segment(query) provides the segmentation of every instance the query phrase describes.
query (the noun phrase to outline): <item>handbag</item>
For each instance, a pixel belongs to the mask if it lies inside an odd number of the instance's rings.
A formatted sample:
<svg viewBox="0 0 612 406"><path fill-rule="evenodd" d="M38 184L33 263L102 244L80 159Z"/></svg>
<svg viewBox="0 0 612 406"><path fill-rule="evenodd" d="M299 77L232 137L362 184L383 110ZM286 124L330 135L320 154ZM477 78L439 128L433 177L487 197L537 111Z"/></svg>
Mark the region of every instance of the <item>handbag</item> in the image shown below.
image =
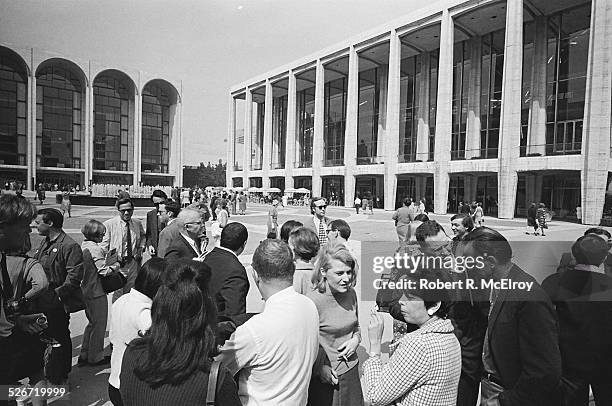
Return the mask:
<svg viewBox="0 0 612 406"><path fill-rule="evenodd" d="M212 362L208 378L207 394L206 399L206 406L215 406L216 390L220 365L220 362L216 360Z"/></svg>
<svg viewBox="0 0 612 406"><path fill-rule="evenodd" d="M105 275L98 274L103 291L107 294L115 291L124 287L127 283L127 279L119 270L115 270ZM88 261L93 268L95 268L95 263L93 259L89 250L85 249L83 252L83 260Z"/></svg>

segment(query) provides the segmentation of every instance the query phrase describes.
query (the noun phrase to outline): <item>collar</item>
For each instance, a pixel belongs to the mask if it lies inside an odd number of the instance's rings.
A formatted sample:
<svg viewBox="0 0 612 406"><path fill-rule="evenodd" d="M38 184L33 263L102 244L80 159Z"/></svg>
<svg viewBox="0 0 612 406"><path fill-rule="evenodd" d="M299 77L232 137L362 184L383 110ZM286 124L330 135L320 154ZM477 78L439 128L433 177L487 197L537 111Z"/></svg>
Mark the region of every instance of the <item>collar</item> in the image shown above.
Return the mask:
<svg viewBox="0 0 612 406"><path fill-rule="evenodd" d="M310 270L314 269L314 265L310 262L307 262L299 258L297 258L295 262L295 269L298 270Z"/></svg>
<svg viewBox="0 0 612 406"><path fill-rule="evenodd" d="M574 269L577 270L589 272L605 274L605 272L603 264L600 266L582 264L578 264L574 266Z"/></svg>
<svg viewBox="0 0 612 406"><path fill-rule="evenodd" d="M177 218L170 218L167 224L167 226L174 222L176 219Z"/></svg>
<svg viewBox="0 0 612 406"><path fill-rule="evenodd" d="M148 304L152 304L152 299L132 287L132 288L129 293L129 294L140 302L142 302Z"/></svg>
<svg viewBox="0 0 612 406"><path fill-rule="evenodd" d="M225 247L219 246L214 248L220 248L218 249L224 250L231 253L231 254L237 258L239 257L235 254L235 252Z"/></svg>
<svg viewBox="0 0 612 406"><path fill-rule="evenodd" d="M47 243L51 244L57 241L64 233L63 229L62 231L58 232L60 233L52 239L51 239L47 237L45 238L47 242Z"/></svg>
<svg viewBox="0 0 612 406"><path fill-rule="evenodd" d="M271 305L272 305L277 302L280 302L285 298L295 294L296 295L300 295L294 290L293 286L289 286L289 287L275 293L266 300L266 308Z"/></svg>
<svg viewBox="0 0 612 406"><path fill-rule="evenodd" d="M195 240L193 239L188 235L186 233L180 232L181 236L191 245L195 247L197 244ZM197 249L196 252L198 251Z"/></svg>

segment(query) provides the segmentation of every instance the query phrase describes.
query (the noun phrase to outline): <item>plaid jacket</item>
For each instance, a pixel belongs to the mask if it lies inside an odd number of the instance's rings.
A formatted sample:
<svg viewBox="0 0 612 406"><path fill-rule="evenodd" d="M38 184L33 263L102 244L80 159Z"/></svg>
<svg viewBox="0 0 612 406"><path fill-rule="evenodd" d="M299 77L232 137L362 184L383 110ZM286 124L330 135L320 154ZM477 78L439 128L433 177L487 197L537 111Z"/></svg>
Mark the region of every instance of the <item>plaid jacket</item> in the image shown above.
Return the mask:
<svg viewBox="0 0 612 406"><path fill-rule="evenodd" d="M417 330L407 334L399 341L398 346L387 364L384 365L378 356L367 359L363 365L366 387L366 398L370 400L372 406L394 405L407 406L450 406L456 404L459 379L461 372L461 352L459 343L453 332L453 326L450 320L439 319L431 321Z"/></svg>

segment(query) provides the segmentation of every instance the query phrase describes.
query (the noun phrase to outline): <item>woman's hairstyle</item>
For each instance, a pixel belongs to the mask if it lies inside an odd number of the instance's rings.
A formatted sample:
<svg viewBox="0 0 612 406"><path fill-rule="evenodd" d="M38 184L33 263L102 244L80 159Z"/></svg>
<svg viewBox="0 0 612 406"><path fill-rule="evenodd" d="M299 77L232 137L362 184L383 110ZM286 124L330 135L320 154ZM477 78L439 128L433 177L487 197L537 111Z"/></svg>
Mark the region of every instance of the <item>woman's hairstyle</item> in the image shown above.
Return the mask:
<svg viewBox="0 0 612 406"><path fill-rule="evenodd" d="M221 198L216 201L216 206L222 208L222 209L226 209L227 207L227 200L225 198Z"/></svg>
<svg viewBox="0 0 612 406"><path fill-rule="evenodd" d="M199 263L194 261L176 261L166 267L164 281L153 301L151 311L152 325L146 336L136 341L135 345L146 346L148 351L136 364L135 373L138 378L154 388L164 384L177 385L183 382L198 371L209 371L212 357L216 355L215 336L216 310L215 305L208 291L208 281L201 281L206 278L206 273L199 269Z"/></svg>
<svg viewBox="0 0 612 406"><path fill-rule="evenodd" d="M425 309L430 309L440 302L440 308L431 316L436 316L442 318L446 318L451 300L451 293L446 289L437 287L439 282L445 283L450 282L450 278L445 270L427 269L420 269L407 273L402 279L414 281L412 284L405 285L415 287L412 289L404 289L403 294L408 297L410 295L420 298L424 303ZM425 280L428 285L423 285Z"/></svg>
<svg viewBox="0 0 612 406"><path fill-rule="evenodd" d="M430 221L429 217L425 214L418 214L415 218L414 220L422 222Z"/></svg>
<svg viewBox="0 0 612 406"><path fill-rule="evenodd" d="M138 273L134 283L134 288L139 292L145 295L151 299L153 299L162 283L162 278L165 272L167 263L163 258L154 257L144 263Z"/></svg>
<svg viewBox="0 0 612 406"><path fill-rule="evenodd" d="M36 208L29 200L20 198L15 195L5 194L0 197L0 226L10 226L22 223L30 224L37 214Z"/></svg>
<svg viewBox="0 0 612 406"><path fill-rule="evenodd" d="M329 243L321 247L315 261L314 270L311 280L314 286L319 292L324 293L326 289L326 281L322 274L322 271L328 271L331 267L331 260L337 260L348 266L353 272L350 284L351 287L356 286L357 272L356 262L353 256L344 245L340 243L330 244Z"/></svg>
<svg viewBox="0 0 612 406"><path fill-rule="evenodd" d="M307 262L311 261L317 254L319 252L320 244L317 234L309 228L305 227L300 227L292 231L289 237L289 241L295 256ZM281 234L282 236L282 229Z"/></svg>
<svg viewBox="0 0 612 406"><path fill-rule="evenodd" d="M103 234L106 229L104 224L94 219L91 219L81 227L81 232L86 239L92 241Z"/></svg>
<svg viewBox="0 0 612 406"><path fill-rule="evenodd" d="M295 220L288 220L281 226L280 233L280 239L285 242L288 242L289 236L290 234L298 228L303 226L304 225L300 222Z"/></svg>

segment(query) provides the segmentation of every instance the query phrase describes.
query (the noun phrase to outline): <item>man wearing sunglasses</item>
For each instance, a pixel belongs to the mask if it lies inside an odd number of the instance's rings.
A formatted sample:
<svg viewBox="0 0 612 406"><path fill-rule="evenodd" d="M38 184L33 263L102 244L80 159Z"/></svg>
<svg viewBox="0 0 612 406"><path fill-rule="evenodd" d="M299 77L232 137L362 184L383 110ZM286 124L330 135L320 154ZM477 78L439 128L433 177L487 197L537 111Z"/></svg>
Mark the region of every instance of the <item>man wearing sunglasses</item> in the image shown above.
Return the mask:
<svg viewBox="0 0 612 406"><path fill-rule="evenodd" d="M305 221L304 226L313 230L317 233L319 240L321 246L327 243L328 238L327 233L327 227L331 220L325 215L326 213L327 202L326 199L319 197L315 197L311 200L311 204L310 206L312 217Z"/></svg>
<svg viewBox="0 0 612 406"><path fill-rule="evenodd" d="M145 247L146 237L142 224L139 220L133 218L134 208L133 202L128 198L123 198L117 200L115 205L118 211L118 215L104 222L106 229L106 233L100 245L108 252L115 249L121 266L120 270L127 279L127 283L122 289L118 290L113 293L113 302L133 287L142 259L142 255Z"/></svg>

